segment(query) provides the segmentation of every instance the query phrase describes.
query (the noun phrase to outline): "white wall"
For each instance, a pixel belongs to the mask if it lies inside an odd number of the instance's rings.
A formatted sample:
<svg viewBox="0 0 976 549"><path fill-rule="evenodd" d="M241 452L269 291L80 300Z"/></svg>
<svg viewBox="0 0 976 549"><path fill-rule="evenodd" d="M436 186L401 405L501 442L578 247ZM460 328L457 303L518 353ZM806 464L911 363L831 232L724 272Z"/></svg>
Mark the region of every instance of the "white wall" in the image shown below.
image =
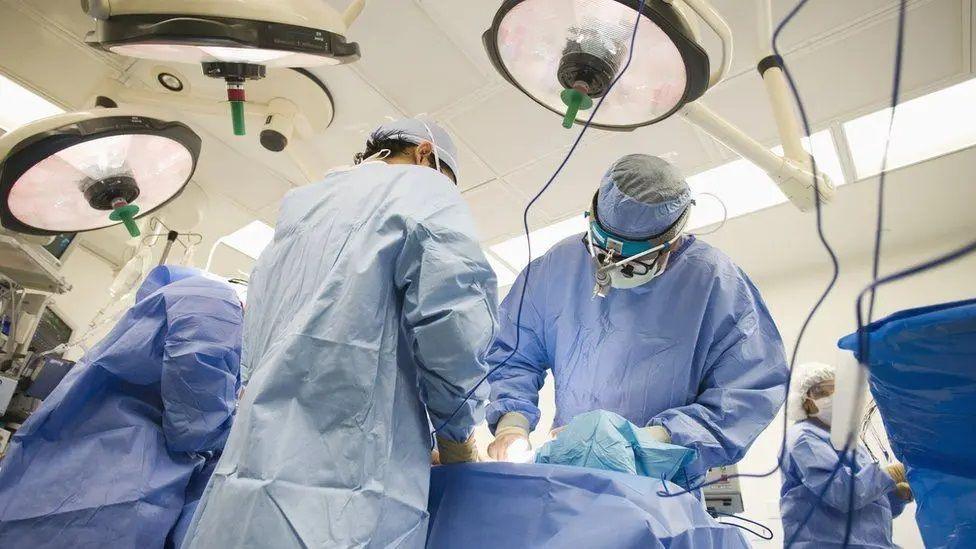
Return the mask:
<svg viewBox="0 0 976 549"><path fill-rule="evenodd" d="M834 290L810 325L801 345L798 362L816 361L833 362L836 356L836 340L855 330L854 303L857 293L870 281L870 264L867 258L851 259L842 259L842 274ZM906 308L975 297L976 287L973 282L976 271L976 257L971 256L953 264L885 287L878 294L876 319ZM789 352L791 352L802 322L829 279L829 271L823 270L757 282L780 329ZM773 542L755 542L756 547L779 547L782 543L778 504L780 479L778 474L768 479L742 479L742 489L746 504L746 515L764 522L778 534ZM740 464L740 472L760 472L769 470L775 463L782 436L782 415L760 437ZM892 272L947 250L973 235L961 235L962 237L907 250L896 256L883 258L882 273ZM923 547L914 519L915 505L911 504L895 523L895 542L906 549Z"/></svg>

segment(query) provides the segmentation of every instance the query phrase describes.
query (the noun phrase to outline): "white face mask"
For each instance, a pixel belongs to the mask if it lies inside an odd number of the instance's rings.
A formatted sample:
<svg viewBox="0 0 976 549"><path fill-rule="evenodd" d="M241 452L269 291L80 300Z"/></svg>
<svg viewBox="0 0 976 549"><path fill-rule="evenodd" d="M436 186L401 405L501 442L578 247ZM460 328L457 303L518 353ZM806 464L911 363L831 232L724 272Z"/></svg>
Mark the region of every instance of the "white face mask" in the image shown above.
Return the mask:
<svg viewBox="0 0 976 549"><path fill-rule="evenodd" d="M833 406L832 397L827 397L813 400L813 401L819 411L813 415L827 425L831 425Z"/></svg>

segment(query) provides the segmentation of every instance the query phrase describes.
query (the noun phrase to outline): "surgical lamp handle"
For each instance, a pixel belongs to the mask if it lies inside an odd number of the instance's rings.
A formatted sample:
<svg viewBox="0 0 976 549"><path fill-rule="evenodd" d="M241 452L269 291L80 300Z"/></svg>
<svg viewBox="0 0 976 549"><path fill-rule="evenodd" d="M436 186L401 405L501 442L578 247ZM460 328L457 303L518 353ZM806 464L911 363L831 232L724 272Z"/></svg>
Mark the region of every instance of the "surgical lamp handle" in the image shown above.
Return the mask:
<svg viewBox="0 0 976 549"><path fill-rule="evenodd" d="M711 4L708 0L682 0L684 4L693 10L712 30L719 37L722 47L722 63L710 73L709 88L721 82L730 71L733 57L733 37L731 28L722 16ZM669 3L674 3L676 0L664 0Z"/></svg>

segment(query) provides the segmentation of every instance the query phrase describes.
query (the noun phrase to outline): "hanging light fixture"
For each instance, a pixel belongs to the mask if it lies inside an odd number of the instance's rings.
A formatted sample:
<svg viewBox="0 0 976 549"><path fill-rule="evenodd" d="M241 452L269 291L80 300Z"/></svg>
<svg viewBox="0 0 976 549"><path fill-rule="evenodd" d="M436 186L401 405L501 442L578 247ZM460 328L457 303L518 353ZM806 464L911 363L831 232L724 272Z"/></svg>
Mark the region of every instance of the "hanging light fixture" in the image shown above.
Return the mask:
<svg viewBox="0 0 976 549"><path fill-rule="evenodd" d="M0 223L9 230L34 235L50 235L89 231L124 223L131 236L140 235L135 219L161 207L180 194L194 173L202 141L188 126L178 122L169 122L115 109L99 109L91 112L71 113L43 119L24 126L0 138Z"/></svg>
<svg viewBox="0 0 976 549"><path fill-rule="evenodd" d="M540 105L563 117L563 125L568 128L591 119L586 110L603 101L590 125L607 130L631 131L677 114L767 172L789 199L802 210L812 209L816 200L829 201L836 186L822 173L813 174L810 156L802 147L800 128L783 69L783 60L772 53L771 0L757 0L761 54L756 66L763 79L785 152L784 157L772 153L763 145L696 100L721 81L730 70L733 44L731 28L708 0L503 0L491 26L482 37L491 62L502 77ZM712 65L689 18L691 11L715 33L721 46L721 61Z"/></svg>
<svg viewBox="0 0 976 549"><path fill-rule="evenodd" d="M631 53L631 43L640 2L636 0L506 0L497 12L493 24L482 37L492 64L504 78L542 106L563 116L566 128L589 117L585 111L606 94L610 85L619 74L632 52L631 66L614 87L613 94L606 98L592 125L603 129L628 130L654 123L671 115L684 105L702 96L708 87L710 79L708 55L698 43L683 16L669 3L657 0L646 2Z"/></svg>
<svg viewBox="0 0 976 549"><path fill-rule="evenodd" d="M360 51L357 43L347 42L345 35L348 27L362 11L366 0L357 0L341 15L322 0L83 0L82 7L95 21L95 29L85 40L92 46L124 56L161 61L200 64L206 75L226 82L235 135L244 135L245 82L265 78L267 68L304 68L349 63L359 59Z"/></svg>

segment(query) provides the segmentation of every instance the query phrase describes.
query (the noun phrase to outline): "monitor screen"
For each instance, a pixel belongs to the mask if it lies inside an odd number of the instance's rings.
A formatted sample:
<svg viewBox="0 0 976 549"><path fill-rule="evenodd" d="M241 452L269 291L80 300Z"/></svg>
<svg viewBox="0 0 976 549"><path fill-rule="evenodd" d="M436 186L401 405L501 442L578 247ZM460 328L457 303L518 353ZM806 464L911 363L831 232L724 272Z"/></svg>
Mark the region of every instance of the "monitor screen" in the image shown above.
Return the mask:
<svg viewBox="0 0 976 549"><path fill-rule="evenodd" d="M60 260L76 237L76 233L63 233L55 236L51 243L43 247L56 259Z"/></svg>
<svg viewBox="0 0 976 549"><path fill-rule="evenodd" d="M56 313L50 307L46 307L42 315L36 331L29 347L29 351L40 352L44 352L53 349L59 345L68 343L73 332L72 328Z"/></svg>

